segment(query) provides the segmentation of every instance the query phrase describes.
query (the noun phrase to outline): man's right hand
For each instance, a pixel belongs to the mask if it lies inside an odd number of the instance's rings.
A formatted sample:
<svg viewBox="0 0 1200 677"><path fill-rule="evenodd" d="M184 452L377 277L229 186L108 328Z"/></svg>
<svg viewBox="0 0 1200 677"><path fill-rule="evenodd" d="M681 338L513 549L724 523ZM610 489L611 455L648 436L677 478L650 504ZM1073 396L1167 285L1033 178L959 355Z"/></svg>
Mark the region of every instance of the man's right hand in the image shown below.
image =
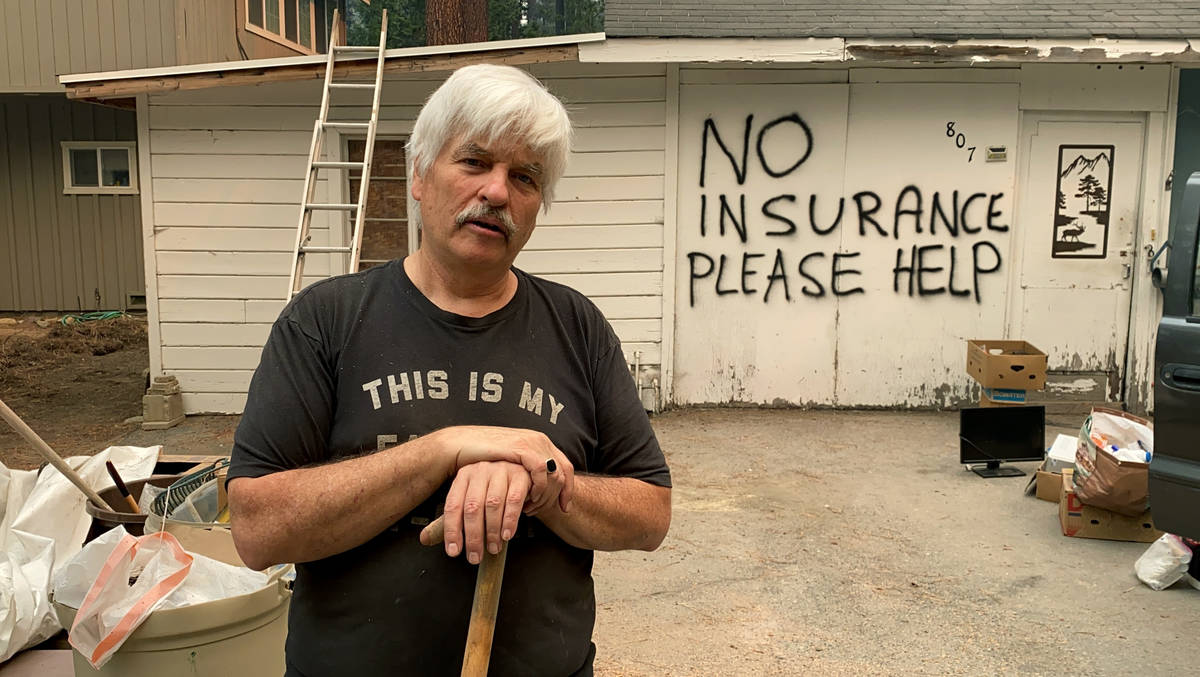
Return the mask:
<svg viewBox="0 0 1200 677"><path fill-rule="evenodd" d="M525 514L534 515L556 501L563 512L568 512L574 489L574 467L565 455L542 433L533 430L492 426L455 426L439 430L431 434L453 457L453 472L457 473L467 466L484 461L505 461L519 465L525 469L531 482L525 509ZM554 460L555 472L548 472L547 460Z"/></svg>

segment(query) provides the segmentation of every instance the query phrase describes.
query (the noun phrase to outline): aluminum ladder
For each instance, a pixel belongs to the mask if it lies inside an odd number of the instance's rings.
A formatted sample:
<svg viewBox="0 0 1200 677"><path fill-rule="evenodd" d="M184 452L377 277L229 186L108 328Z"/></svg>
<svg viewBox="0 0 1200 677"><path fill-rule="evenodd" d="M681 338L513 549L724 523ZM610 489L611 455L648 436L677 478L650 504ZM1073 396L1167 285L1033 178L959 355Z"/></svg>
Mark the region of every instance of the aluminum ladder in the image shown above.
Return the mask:
<svg viewBox="0 0 1200 677"><path fill-rule="evenodd" d="M383 10L379 42L377 46L359 46L337 45L339 20L335 8L322 97L319 114L314 126L301 204L301 211L291 263L291 272L286 300L293 298L303 288L303 275L306 254L313 253L348 254L348 272L354 272L358 270L368 188L379 113L387 34L387 9ZM357 201L353 203L313 203L317 174L321 170L361 170L361 175ZM310 230L313 212L318 210L352 213L353 223L349 245L335 246L315 246L310 244L312 237ZM328 129L367 131L362 162L321 161L326 133ZM329 121L328 116L332 90L355 90L364 91L370 89L373 94L370 118L366 121ZM376 65L373 83L361 82L334 82L335 65L361 60L352 57L366 53L376 53Z"/></svg>

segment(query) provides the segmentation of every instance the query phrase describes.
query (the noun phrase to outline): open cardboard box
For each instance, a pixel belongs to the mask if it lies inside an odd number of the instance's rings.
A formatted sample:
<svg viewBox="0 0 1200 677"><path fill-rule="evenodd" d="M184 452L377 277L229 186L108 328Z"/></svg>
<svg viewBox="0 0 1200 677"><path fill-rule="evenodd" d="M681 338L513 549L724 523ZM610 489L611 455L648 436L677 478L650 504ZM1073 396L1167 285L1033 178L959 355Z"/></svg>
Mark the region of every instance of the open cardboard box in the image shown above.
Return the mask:
<svg viewBox="0 0 1200 677"><path fill-rule="evenodd" d="M1059 515L1061 528L1064 535L1075 537L1152 543L1164 533L1154 527L1149 509L1138 517L1130 517L1096 507L1083 504L1075 494L1073 482L1073 469L1063 469L1059 501Z"/></svg>
<svg viewBox="0 0 1200 677"><path fill-rule="evenodd" d="M1045 386L1047 367L1047 355L1026 341L1004 340L977 340L967 341L967 373L985 388L1012 390L1042 390Z"/></svg>

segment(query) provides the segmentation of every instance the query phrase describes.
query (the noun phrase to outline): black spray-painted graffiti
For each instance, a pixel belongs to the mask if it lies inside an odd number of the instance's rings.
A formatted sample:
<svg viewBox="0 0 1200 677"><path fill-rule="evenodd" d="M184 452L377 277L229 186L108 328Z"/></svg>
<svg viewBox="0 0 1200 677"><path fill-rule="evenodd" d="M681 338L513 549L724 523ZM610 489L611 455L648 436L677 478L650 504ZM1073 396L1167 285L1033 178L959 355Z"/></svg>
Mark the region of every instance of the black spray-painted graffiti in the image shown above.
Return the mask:
<svg viewBox="0 0 1200 677"><path fill-rule="evenodd" d="M1059 145L1057 183L1052 250L1052 258L1106 258L1109 223L1113 165L1115 150L1113 145Z"/></svg>
<svg viewBox="0 0 1200 677"><path fill-rule="evenodd" d="M745 248L740 256L692 251L687 254L689 270L689 306L695 306L698 294L710 285L717 298L733 294L760 295L765 304L774 298L845 296L866 292L855 280L863 274L862 251L829 251L828 246L800 252L780 246L775 238L805 239L809 231L823 244L843 227L857 230L858 237L899 240L915 234L943 235L959 243L898 247L892 267L893 293L924 297L944 295L981 301L981 277L1001 270L1001 249L985 238L966 243L967 236L1010 230L997 204L1005 197L1003 192L927 191L909 184L887 203L876 191L864 190L836 200L836 214L829 198L784 191L761 202L757 214L748 213L746 194L701 193L699 204L699 232L701 237L736 237ZM739 186L745 185L751 170L750 151L754 147L760 169L773 180L785 179L811 157L814 140L812 130L797 112L767 122L754 134L754 114L746 116L739 158L724 140L712 118L705 119L702 133L699 186L705 188L711 142L727 159ZM780 162L775 149L768 160L771 132L783 125L792 125L804 141L789 161Z"/></svg>

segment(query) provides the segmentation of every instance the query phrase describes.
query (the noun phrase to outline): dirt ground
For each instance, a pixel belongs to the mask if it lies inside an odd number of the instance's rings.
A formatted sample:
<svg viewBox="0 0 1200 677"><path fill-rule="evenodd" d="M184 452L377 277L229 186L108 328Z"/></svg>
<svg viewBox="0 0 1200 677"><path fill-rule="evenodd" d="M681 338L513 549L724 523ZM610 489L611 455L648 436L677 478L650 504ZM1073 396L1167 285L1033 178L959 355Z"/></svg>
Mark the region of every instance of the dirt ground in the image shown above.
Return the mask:
<svg viewBox="0 0 1200 677"><path fill-rule="evenodd" d="M97 453L138 427L126 419L141 415L141 398L146 388L144 370L149 366L145 317L136 315L63 325L55 315L26 315L6 314L0 317L0 398L62 456ZM0 460L9 467L25 469L39 466L43 459L8 426L0 423Z"/></svg>
<svg viewBox="0 0 1200 677"><path fill-rule="evenodd" d="M1200 592L1180 584L1158 593L1138 582L1131 567L1148 545L1062 537L1055 505L1024 495L1025 478L982 479L957 464L957 415L953 412L884 412L729 409L676 411L657 416L653 423L673 468L674 518L669 537L657 552L598 553L596 560L598 675L980 675L987 674L1146 675L1190 673L1200 658ZM163 445L166 453L227 454L238 417L195 416L168 431L146 432L124 419L139 414L146 357L143 321L134 318L107 326L16 331L40 337L41 348L15 348L17 338L0 333L0 396L64 455L98 450L109 444ZM8 466L33 467L39 461L12 433L0 431L0 459ZM1080 416L1052 418L1047 440L1059 432L1076 433Z"/></svg>

